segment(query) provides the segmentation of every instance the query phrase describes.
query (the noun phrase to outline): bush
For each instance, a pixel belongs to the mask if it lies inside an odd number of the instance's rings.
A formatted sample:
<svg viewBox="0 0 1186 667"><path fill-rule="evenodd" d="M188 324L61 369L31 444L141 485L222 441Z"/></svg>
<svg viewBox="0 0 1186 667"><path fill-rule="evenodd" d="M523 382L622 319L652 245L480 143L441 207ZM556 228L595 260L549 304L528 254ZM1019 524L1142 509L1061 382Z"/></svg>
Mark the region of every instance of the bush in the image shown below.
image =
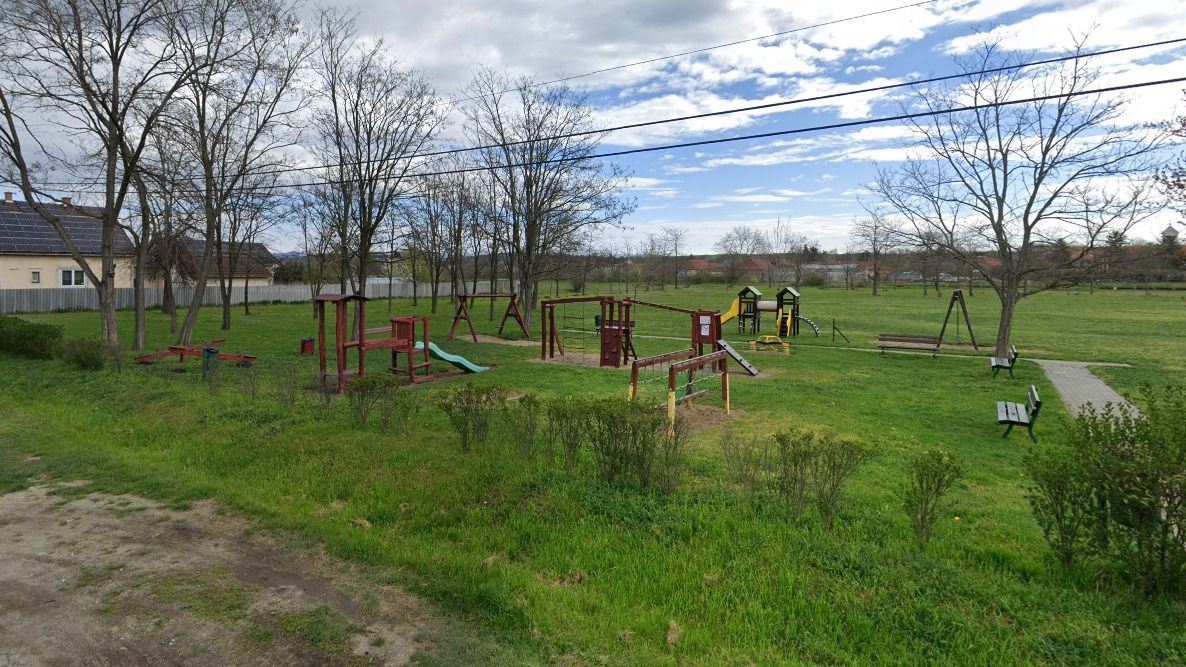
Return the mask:
<svg viewBox="0 0 1186 667"><path fill-rule="evenodd" d="M380 428L382 432L406 433L412 431L422 406L423 393L406 388L400 388L398 382L392 382L390 390L381 394L377 407L380 421Z"/></svg>
<svg viewBox="0 0 1186 667"><path fill-rule="evenodd" d="M392 374L378 373L355 378L348 384L346 394L349 407L356 424L361 427L368 425L371 412L390 394L395 392L398 386L398 378Z"/></svg>
<svg viewBox="0 0 1186 667"><path fill-rule="evenodd" d="M73 338L63 340L59 346L58 353L61 359L70 366L80 370L95 371L103 369L108 361L108 348L103 340L91 338Z"/></svg>
<svg viewBox="0 0 1186 667"><path fill-rule="evenodd" d="M811 467L811 481L815 496L815 502L825 527L832 530L838 512L844 487L853 474L873 457L873 450L856 439L825 434L818 437L815 446L815 454Z"/></svg>
<svg viewBox="0 0 1186 667"><path fill-rule="evenodd" d="M502 423L504 434L502 439L512 445L523 459L534 460L537 453L537 442L544 429L545 406L534 394L527 394L516 400L506 401L503 405Z"/></svg>
<svg viewBox="0 0 1186 667"><path fill-rule="evenodd" d="M476 445L487 443L492 420L506 398L507 391L497 386L483 386L467 385L442 394L437 404L446 414L460 437L462 451L468 451Z"/></svg>
<svg viewBox="0 0 1186 667"><path fill-rule="evenodd" d="M910 479L901 494L904 507L920 547L925 549L930 540L941 509L943 498L951 488L963 476L963 470L947 453L938 451L925 451L912 462Z"/></svg>
<svg viewBox="0 0 1186 667"><path fill-rule="evenodd" d="M599 478L608 484L633 485L643 490L656 488L666 492L673 491L678 481L687 435L686 429L679 423L671 425L662 413L627 400L605 399L584 401L583 411L587 413L587 437Z"/></svg>
<svg viewBox="0 0 1186 667"><path fill-rule="evenodd" d="M52 359L62 336L62 327L55 325L34 323L16 317L0 316L0 353L36 359Z"/></svg>
<svg viewBox="0 0 1186 667"><path fill-rule="evenodd" d="M1047 542L1058 561L1064 566L1069 566L1077 558L1083 547L1083 529L1090 519L1093 499L1092 486L1079 456L1070 450L1061 449L1047 452L1038 451L1027 456L1025 464L1032 483L1027 493L1035 519L1039 525Z"/></svg>
<svg viewBox="0 0 1186 667"><path fill-rule="evenodd" d="M570 396L564 396L549 401L546 406L547 424L549 440L553 446L559 445L563 451L564 468L568 472L572 472L578 460L580 451L588 426L588 402L579 400Z"/></svg>
<svg viewBox="0 0 1186 667"><path fill-rule="evenodd" d="M816 432L801 429L792 431L781 431L775 434L776 455L774 475L775 487L782 502L790 517L797 520L801 515L805 506L811 481L811 472L818 453Z"/></svg>
<svg viewBox="0 0 1186 667"><path fill-rule="evenodd" d="M765 458L765 450L759 448L758 444L752 440L744 440L738 437L730 426L726 425L721 434L719 444L726 466L730 481L739 486L748 493L754 492L760 480Z"/></svg>
<svg viewBox="0 0 1186 667"><path fill-rule="evenodd" d="M1078 551L1091 552L1141 590L1149 594L1172 593L1180 595L1186 590L1186 441L1186 389L1172 385L1158 392L1145 388L1146 406L1144 414L1107 406L1101 413L1090 408L1076 419L1071 452L1029 458L1026 463L1033 481L1031 503L1035 516L1059 562L1070 563Z"/></svg>

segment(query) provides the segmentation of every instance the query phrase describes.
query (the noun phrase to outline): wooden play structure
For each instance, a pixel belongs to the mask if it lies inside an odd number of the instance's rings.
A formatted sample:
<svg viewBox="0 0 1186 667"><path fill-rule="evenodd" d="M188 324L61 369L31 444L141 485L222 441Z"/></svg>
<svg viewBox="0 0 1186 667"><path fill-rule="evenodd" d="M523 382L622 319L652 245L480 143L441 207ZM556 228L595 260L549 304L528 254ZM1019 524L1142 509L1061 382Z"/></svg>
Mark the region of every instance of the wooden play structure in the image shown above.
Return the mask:
<svg viewBox="0 0 1186 667"><path fill-rule="evenodd" d="M594 318L595 335L599 338L599 366L617 368L637 358L633 341L636 307L654 308L688 315L691 320L690 348L702 353L716 350L716 341L721 338L719 312L688 309L651 302L602 296L590 296L545 300L540 302L541 336L541 361L565 355L564 333L588 333L582 328L574 331L567 326L571 319L562 311L560 318L562 326L557 326L556 309L573 304L598 304L601 313Z"/></svg>
<svg viewBox="0 0 1186 667"><path fill-rule="evenodd" d="M135 363L150 364L177 355L179 363L183 363L189 358L203 358L205 350L216 350L224 343L226 339L218 339L209 341L187 345L176 345L170 346L164 351L142 355L135 357ZM241 366L250 366L254 364L256 356L243 354L216 352L217 359L224 361L232 361Z"/></svg>
<svg viewBox="0 0 1186 667"><path fill-rule="evenodd" d="M448 337L452 341L459 323L464 321L469 328L473 342L478 342L471 314L476 299L487 299L494 300L504 298L508 299L508 304L500 322L498 330L498 335L502 336L507 319L512 319L519 327L526 338L530 339L530 335L521 312L517 303L517 293L474 293L457 295L457 306Z"/></svg>
<svg viewBox="0 0 1186 667"><path fill-rule="evenodd" d="M366 351L386 348L391 351L390 372L406 374L410 382L419 382L431 379L429 352L429 318L422 316L391 317L388 327L366 328L366 298L355 294L323 294L313 298L317 314L318 326L317 341L320 383L324 389L331 378L336 378L337 393L345 393L351 379L365 375ZM328 352L326 330L326 304L333 304L335 314L334 333L335 371L328 371ZM356 339L351 338L353 328L349 319L349 306L352 302L355 306L355 315L360 336ZM357 355L356 370L349 370L347 360L350 349L355 350ZM399 357L403 353L405 359L402 369ZM367 338L376 334L384 334L383 338ZM416 330L419 324L420 335Z"/></svg>
<svg viewBox="0 0 1186 667"><path fill-rule="evenodd" d="M884 355L885 349L898 349L902 350L930 352L934 357L940 349L945 337L949 323L956 305L960 305L960 310L974 349L979 350L974 334L962 290L954 289L952 294L943 324L937 336L917 334L887 333L879 334L878 345ZM960 317L957 313L956 320L956 343L963 342L960 327Z"/></svg>
<svg viewBox="0 0 1186 667"><path fill-rule="evenodd" d="M725 413L730 414L729 380L727 359L729 355L724 349L700 355L690 348L634 360L631 366L631 378L629 392L630 401L639 399L641 390L650 384L663 383L666 388L665 404L669 421L673 423L677 405L695 400L708 394L709 388L697 386L719 380Z"/></svg>
<svg viewBox="0 0 1186 667"><path fill-rule="evenodd" d="M813 321L800 315L801 294L792 287L783 287L775 295L774 300L765 300L761 291L753 286L746 286L740 291L728 310L722 316L722 324L737 318L739 333L759 334L761 330L762 312L774 313L777 336L798 336L800 332L800 323L806 323L814 332L816 336L821 335L818 327Z"/></svg>

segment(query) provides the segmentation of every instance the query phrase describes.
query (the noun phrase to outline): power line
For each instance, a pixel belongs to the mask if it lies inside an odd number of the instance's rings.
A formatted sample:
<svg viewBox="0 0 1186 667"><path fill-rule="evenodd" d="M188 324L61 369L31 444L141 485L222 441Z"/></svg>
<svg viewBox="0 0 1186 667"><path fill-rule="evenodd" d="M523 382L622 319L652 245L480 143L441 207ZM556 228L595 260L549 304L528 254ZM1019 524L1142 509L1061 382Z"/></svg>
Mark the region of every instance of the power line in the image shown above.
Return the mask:
<svg viewBox="0 0 1186 667"><path fill-rule="evenodd" d="M1090 58L1149 48L1185 43L1185 37L1082 53L1077 53L985 69L895 83L736 108L640 122L550 136L536 139L423 152L390 158L335 164L301 166L256 172L260 175L268 175L310 171L401 160L436 157L468 152L497 149L540 141L550 141L605 134L632 129L804 104L902 88L913 87L953 80L1053 64L1083 58ZM330 184L352 182L352 179L322 179L319 183ZM269 189L297 187L301 184L277 184L262 187ZM79 183L43 183L46 186L71 186ZM242 188L253 192L259 189ZM629 154L623 152L606 155Z"/></svg>
<svg viewBox="0 0 1186 667"><path fill-rule="evenodd" d="M980 110L1092 95L1186 82L1186 76L1156 80L1038 96L1000 102L994 102L835 123L729 137L601 153L578 157L565 157L491 166L479 166L429 172L418 172L407 174L405 178L422 178L501 169L544 165L622 156L660 151L698 147L839 129L843 129ZM322 181L293 184L285 187L304 187L351 181L344 179L340 181Z"/></svg>

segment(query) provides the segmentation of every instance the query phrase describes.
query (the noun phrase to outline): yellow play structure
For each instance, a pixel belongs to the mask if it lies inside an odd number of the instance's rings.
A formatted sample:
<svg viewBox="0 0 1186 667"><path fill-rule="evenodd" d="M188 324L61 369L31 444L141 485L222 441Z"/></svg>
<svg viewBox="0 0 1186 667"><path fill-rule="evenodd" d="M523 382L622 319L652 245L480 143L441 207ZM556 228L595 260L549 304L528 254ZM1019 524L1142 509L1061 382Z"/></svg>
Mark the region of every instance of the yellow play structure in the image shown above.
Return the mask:
<svg viewBox="0 0 1186 667"><path fill-rule="evenodd" d="M818 337L819 331L814 322L799 315L800 293L791 287L784 287L777 292L774 300L763 300L761 291L752 286L746 286L738 294L722 317L721 322L723 324L734 319L738 320L739 333L758 334L761 328L761 312L774 312L777 336L798 336L800 321L807 322Z"/></svg>

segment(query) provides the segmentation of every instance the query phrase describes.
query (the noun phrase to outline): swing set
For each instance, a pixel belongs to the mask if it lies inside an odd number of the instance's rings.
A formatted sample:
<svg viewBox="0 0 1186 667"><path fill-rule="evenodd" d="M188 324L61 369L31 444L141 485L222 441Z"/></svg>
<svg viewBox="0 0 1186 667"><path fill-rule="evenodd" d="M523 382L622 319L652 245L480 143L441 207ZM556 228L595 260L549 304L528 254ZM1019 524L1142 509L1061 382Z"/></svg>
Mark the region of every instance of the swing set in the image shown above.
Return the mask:
<svg viewBox="0 0 1186 667"><path fill-rule="evenodd" d="M530 335L517 302L518 294L512 293L473 293L457 295L457 306L448 337L449 340L453 340L455 332L460 322L464 321L469 328L473 342L478 342L477 336L472 320L471 312L476 299L487 299L494 300L504 298L509 299L498 329L498 336L502 335L508 319L512 319L519 327L526 338L530 340Z"/></svg>

